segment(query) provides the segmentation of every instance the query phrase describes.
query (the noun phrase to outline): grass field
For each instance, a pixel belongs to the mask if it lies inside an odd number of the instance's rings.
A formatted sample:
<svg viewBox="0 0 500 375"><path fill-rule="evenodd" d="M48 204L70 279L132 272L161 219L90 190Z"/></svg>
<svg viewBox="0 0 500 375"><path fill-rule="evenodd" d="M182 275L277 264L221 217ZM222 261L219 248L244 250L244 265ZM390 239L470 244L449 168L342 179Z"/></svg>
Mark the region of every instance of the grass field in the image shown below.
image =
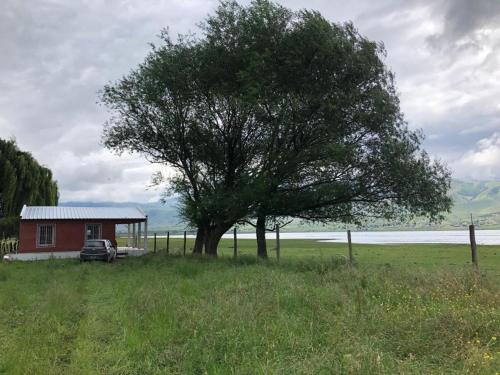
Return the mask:
<svg viewBox="0 0 500 375"><path fill-rule="evenodd" d="M466 246L446 245L370 246L355 245L356 267L350 267L344 262L345 245L294 240L282 241L282 261L257 262L253 241L240 240L240 258L232 260L232 241L224 240L221 245L222 256L216 261L169 255L163 251L140 258L120 260L112 264L94 262L82 264L72 260L0 264L0 373L11 374L393 374L497 374L500 370L500 246L479 246L481 278L470 271L469 251ZM171 253L182 253L182 239L171 242Z"/></svg>
<svg viewBox="0 0 500 375"><path fill-rule="evenodd" d="M372 245L353 244L353 253L356 260L360 265L385 265L396 266L406 269L417 269L417 268L447 271L458 271L471 270L471 251L469 245L441 244ZM346 244L318 242L313 240L281 240L281 260L316 259L346 258L348 253ZM478 256L481 273L489 279L496 279L500 284L500 246L478 246ZM254 257L256 253L255 240L238 240L238 255ZM229 239L223 239L219 247L219 257L224 258L233 258L233 241ZM170 254L183 255L183 239L173 237L170 241ZM268 240L268 251L270 259L276 259L275 240ZM164 251L166 247L166 238L158 238L157 243L158 252ZM194 240L187 238L186 252L190 253L194 244ZM151 238L148 243L149 250L154 251L153 241Z"/></svg>

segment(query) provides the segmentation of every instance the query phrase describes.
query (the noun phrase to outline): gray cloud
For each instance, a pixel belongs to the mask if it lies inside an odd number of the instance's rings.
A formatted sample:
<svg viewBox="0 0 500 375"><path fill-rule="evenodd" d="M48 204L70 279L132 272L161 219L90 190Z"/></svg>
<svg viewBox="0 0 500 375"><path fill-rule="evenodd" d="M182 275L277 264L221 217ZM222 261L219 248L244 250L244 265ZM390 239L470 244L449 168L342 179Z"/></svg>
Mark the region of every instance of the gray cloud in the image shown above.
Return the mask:
<svg viewBox="0 0 500 375"><path fill-rule="evenodd" d="M489 30L498 21L500 13L500 2L497 0L448 0L445 4L444 24L441 32L431 36L427 39L433 47L452 47L461 49L465 49L469 47L481 48L483 35L481 31Z"/></svg>
<svg viewBox="0 0 500 375"><path fill-rule="evenodd" d="M22 149L32 152L35 157L53 170L60 186L62 200L153 200L158 198L159 191L145 189L158 166L151 165L138 155L117 156L102 148L100 140L103 125L108 115L103 107L96 105L97 92L107 82L116 80L142 61L159 31L168 26L172 35L197 30L196 26L216 6L216 1L194 0L179 1L171 0L106 0L40 0L28 2L2 0L0 7L0 138L15 137ZM411 127L422 128L428 136L425 145L433 155L446 161L465 178L467 160L495 160L500 144L484 142L500 132L500 89L497 84L500 80L500 2L496 0L391 0L346 2L338 0L282 0L283 4L294 9L309 8L316 9L333 22L352 20L361 33L374 40L383 41L388 53L386 63L395 73L403 110ZM489 168L483 175L477 169L468 176L500 179L500 169Z"/></svg>
<svg viewBox="0 0 500 375"><path fill-rule="evenodd" d="M0 5L0 47L4 54L0 62L0 136L6 138L15 137L21 148L32 152L37 159L51 168L59 183L62 199L131 200L145 200L158 198L158 191L144 191L155 168L149 167L144 159L138 156L120 158L102 149L100 138L103 124L108 116L105 109L96 105L97 93L107 82L118 79L141 61L149 50L149 45L163 27L169 26L173 35L187 32L213 8L214 2L200 0L183 2L170 1L79 1L69 2L61 0L28 2L5 0Z"/></svg>

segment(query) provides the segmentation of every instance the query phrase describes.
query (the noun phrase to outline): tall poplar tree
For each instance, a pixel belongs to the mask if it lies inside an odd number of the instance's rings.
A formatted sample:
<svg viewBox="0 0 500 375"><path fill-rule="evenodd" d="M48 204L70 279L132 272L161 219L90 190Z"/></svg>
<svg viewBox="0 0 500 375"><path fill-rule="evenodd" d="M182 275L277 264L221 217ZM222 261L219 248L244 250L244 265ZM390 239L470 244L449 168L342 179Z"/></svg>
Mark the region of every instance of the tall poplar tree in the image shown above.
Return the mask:
<svg viewBox="0 0 500 375"><path fill-rule="evenodd" d="M4 235L8 236L17 234L19 220L19 215L23 205L57 205L58 201L58 192L57 183L53 180L52 173L49 169L41 165L27 152L20 151L14 141L6 141L0 139L0 235Z"/></svg>

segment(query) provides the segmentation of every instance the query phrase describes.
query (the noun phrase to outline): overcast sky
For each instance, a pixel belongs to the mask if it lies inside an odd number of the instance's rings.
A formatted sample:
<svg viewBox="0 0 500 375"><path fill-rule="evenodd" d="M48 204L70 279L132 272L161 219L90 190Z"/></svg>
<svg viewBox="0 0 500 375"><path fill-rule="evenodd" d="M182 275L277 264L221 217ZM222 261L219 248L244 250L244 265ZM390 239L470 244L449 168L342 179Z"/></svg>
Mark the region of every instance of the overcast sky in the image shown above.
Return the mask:
<svg viewBox="0 0 500 375"><path fill-rule="evenodd" d="M31 153L42 163L52 170L58 182L62 201L76 200L111 201L155 201L160 191L147 189L152 173L159 169L137 156L115 156L100 145L101 129L108 115L104 108L96 104L97 92L106 83L117 80L141 62L161 29L167 27L172 35L198 31L196 25L212 12L218 2L205 0L35 0L29 1L1 0L0 9L0 138L15 138L20 148ZM325 17L334 22L352 21L362 34L376 41L383 41L387 50L386 64L395 72L402 108L411 127L423 129L426 136L425 147L433 156L446 162L458 179L500 179L500 0L290 0L284 0L281 4L294 9L307 8L319 10Z"/></svg>

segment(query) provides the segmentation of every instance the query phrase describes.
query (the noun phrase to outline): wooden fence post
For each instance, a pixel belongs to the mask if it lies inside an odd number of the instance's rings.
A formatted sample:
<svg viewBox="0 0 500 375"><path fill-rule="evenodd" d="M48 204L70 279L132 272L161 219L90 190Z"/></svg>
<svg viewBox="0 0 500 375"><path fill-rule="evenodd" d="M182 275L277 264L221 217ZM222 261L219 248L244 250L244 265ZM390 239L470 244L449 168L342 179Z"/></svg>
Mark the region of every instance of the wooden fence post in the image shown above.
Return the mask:
<svg viewBox="0 0 500 375"><path fill-rule="evenodd" d="M184 231L184 235L183 250L183 254L185 257L186 253L186 237L187 233L188 232Z"/></svg>
<svg viewBox="0 0 500 375"><path fill-rule="evenodd" d="M348 248L349 256L349 262L352 266L353 262L352 243L351 238L351 231L347 229Z"/></svg>
<svg viewBox="0 0 500 375"><path fill-rule="evenodd" d="M169 253L169 231L167 231L167 242L166 251L168 255Z"/></svg>
<svg viewBox="0 0 500 375"><path fill-rule="evenodd" d="M472 259L473 266L477 269L478 268L478 264L477 249L475 237L475 228L474 224L469 225L470 242Z"/></svg>
<svg viewBox="0 0 500 375"><path fill-rule="evenodd" d="M280 235L279 226L280 225L276 224L276 250L277 260L279 263L280 259Z"/></svg>
<svg viewBox="0 0 500 375"><path fill-rule="evenodd" d="M233 253L235 259L237 256L237 231L236 227L234 227L233 234L233 242L234 240Z"/></svg>
<svg viewBox="0 0 500 375"><path fill-rule="evenodd" d="M154 236L154 253L156 253L157 247L157 235L155 231Z"/></svg>

